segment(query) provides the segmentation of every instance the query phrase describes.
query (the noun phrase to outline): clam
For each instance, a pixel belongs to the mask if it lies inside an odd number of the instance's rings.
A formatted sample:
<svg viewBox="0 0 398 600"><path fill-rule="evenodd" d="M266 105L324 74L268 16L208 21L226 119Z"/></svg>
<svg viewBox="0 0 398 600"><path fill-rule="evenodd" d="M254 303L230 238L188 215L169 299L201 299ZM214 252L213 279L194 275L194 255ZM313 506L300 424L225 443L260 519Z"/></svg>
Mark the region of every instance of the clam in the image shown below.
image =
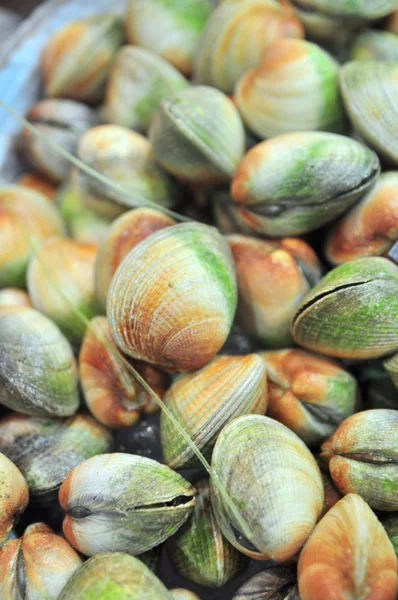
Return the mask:
<svg viewBox="0 0 398 600"><path fill-rule="evenodd" d="M106 426L115 428L128 427L137 422L142 412L152 412L155 408L150 394L144 390L129 370L111 336L107 319L99 316L94 318L85 332L79 358L80 380L88 408L95 418ZM168 385L168 379L166 375L149 365L134 361L128 356L127 360L144 378L158 397L163 398Z"/></svg>
<svg viewBox="0 0 398 600"><path fill-rule="evenodd" d="M324 504L324 508L321 516L324 516L342 497L342 495L335 485L330 475L328 467L320 458L317 461L317 462L320 469L324 487L324 495L325 499Z"/></svg>
<svg viewBox="0 0 398 600"><path fill-rule="evenodd" d="M200 600L199 596L193 592L189 590L181 588L175 588L169 591L172 596L173 600Z"/></svg>
<svg viewBox="0 0 398 600"><path fill-rule="evenodd" d="M392 544L394 548L396 554L398 557L398 517L395 516L382 523Z"/></svg>
<svg viewBox="0 0 398 600"><path fill-rule="evenodd" d="M163 98L172 95L189 86L185 78L168 62L150 50L136 46L124 46L118 53L112 67L107 85L105 115L108 122L142 132L147 131L155 111Z"/></svg>
<svg viewBox="0 0 398 600"><path fill-rule="evenodd" d="M87 460L72 469L60 488L59 501L66 514L63 523L63 531L68 541L83 554L90 556L99 553L114 551L126 552L136 555L146 551L160 544L173 534L187 519L195 504L194 496L195 490L187 481L166 466L144 456L116 453L98 455Z"/></svg>
<svg viewBox="0 0 398 600"><path fill-rule="evenodd" d="M0 287L14 286L19 287L24 287L26 282L26 271L29 259L39 244L48 237L64 234L64 226L61 218L56 209L47 198L38 192L29 189L25 187L15 186L0 187Z"/></svg>
<svg viewBox="0 0 398 600"><path fill-rule="evenodd" d="M92 600L93 596L99 600L111 599L126 600L136 599L143 600L172 600L172 596L157 577L139 560L127 554L115 552L101 554L94 557L85 562L81 568L74 574L65 587L58 600Z"/></svg>
<svg viewBox="0 0 398 600"><path fill-rule="evenodd" d="M346 419L322 447L322 458L328 462L331 475L335 484L343 494L357 493L373 508L378 510L393 511L398 509L398 411L389 409L379 409L363 411Z"/></svg>
<svg viewBox="0 0 398 600"><path fill-rule="evenodd" d="M296 39L282 39L273 43L266 52L260 65L246 72L239 80L235 87L234 96L243 119L250 130L263 139L285 133L297 131L320 130L338 133L343 129L343 109L339 94L338 83L338 63L329 54L314 43Z"/></svg>
<svg viewBox="0 0 398 600"><path fill-rule="evenodd" d="M395 34L398 34L398 10L394 10L389 16L386 22L386 29L391 32Z"/></svg>
<svg viewBox="0 0 398 600"><path fill-rule="evenodd" d="M77 155L85 163L122 189L116 189L80 171L77 183L87 207L108 218L115 218L130 208L153 203L162 207L170 208L175 204L177 199L175 186L169 177L156 162L151 145L145 137L136 132L114 125L101 125L86 132L80 139Z"/></svg>
<svg viewBox="0 0 398 600"><path fill-rule="evenodd" d="M0 403L18 412L34 416L53 417L65 417L75 413L79 403L76 365L71 346L57 326L44 315L32 308L20 306L2 306L0 310Z"/></svg>
<svg viewBox="0 0 398 600"><path fill-rule="evenodd" d="M398 40L396 35L387 31L369 30L364 30L355 37L351 50L351 60L393 61L398 59Z"/></svg>
<svg viewBox="0 0 398 600"><path fill-rule="evenodd" d="M194 56L207 21L213 7L211 0L173 0L166 2L159 2L155 0L129 0L126 21L126 32L128 41L132 44L146 48L158 54L184 74L191 74Z"/></svg>
<svg viewBox="0 0 398 600"><path fill-rule="evenodd" d="M56 195L57 189L56 184L50 181L41 175L37 173L33 172L29 172L24 174L17 180L17 184L24 187L27 187L35 191L39 192L50 200L54 200Z"/></svg>
<svg viewBox="0 0 398 600"><path fill-rule="evenodd" d="M4 455L0 453L0 549L6 541L14 525L18 523L19 517L27 507L29 499L29 493L27 484L23 476L17 467Z"/></svg>
<svg viewBox="0 0 398 600"><path fill-rule="evenodd" d="M291 429L308 445L318 445L324 441L334 432L338 425L354 412L358 404L359 390L355 378L334 362L317 356L301 350L290 349L272 352L262 352L261 356L265 360L268 379L268 393L269 401L267 415L279 421Z"/></svg>
<svg viewBox="0 0 398 600"><path fill-rule="evenodd" d="M169 172L185 180L193 182L212 182L217 183L228 182L232 177L239 162L244 154L245 144L244 128L238 112L233 102L221 92L208 86L194 86L164 99L160 104L153 118L149 132L149 137L158 161Z"/></svg>
<svg viewBox="0 0 398 600"><path fill-rule="evenodd" d="M396 354L385 361L384 362L384 366L386 370L389 374L395 386L398 388L398 354Z"/></svg>
<svg viewBox="0 0 398 600"><path fill-rule="evenodd" d="M0 597L4 600L14 600L18 598L56 600L68 581L81 566L83 562L66 540L55 534L53 530L44 523L35 523L26 528L23 537L9 541L0 549Z"/></svg>
<svg viewBox="0 0 398 600"><path fill-rule="evenodd" d="M176 571L188 580L197 584L214 588L220 588L231 579L237 571L241 556L233 546L225 539L217 522L211 505L209 484L207 480L203 480L196 485L198 492L194 509L186 524L177 531L168 543L169 554Z"/></svg>
<svg viewBox="0 0 398 600"><path fill-rule="evenodd" d="M347 0L336 0L332 2L329 0L294 0L294 6L297 6L299 11L318 12L327 16L335 20L335 27L340 22L346 20L349 22L360 23L367 20L374 20L386 16L394 10L397 6L396 0L356 0L353 2L347 2Z"/></svg>
<svg viewBox="0 0 398 600"><path fill-rule="evenodd" d="M398 96L398 67L396 62L357 61L353 61L345 64L340 71L340 84L345 106L351 121L354 126L364 139L391 163L398 164L398 141L396 135L396 130L398 126L398 108L396 100Z"/></svg>
<svg viewBox="0 0 398 600"><path fill-rule="evenodd" d="M361 599L394 600L398 591L397 560L394 550L383 527L365 501L356 494L349 494L337 503L319 522L300 555L298 566L299 597L303 600Z"/></svg>
<svg viewBox="0 0 398 600"><path fill-rule="evenodd" d="M112 439L108 431L86 414L78 414L64 420L59 420L18 415L14 413L0 420L0 451L13 461L23 474L28 485L31 497L38 499L44 495L48 496L58 489L64 479L72 468L90 456L109 451Z"/></svg>
<svg viewBox="0 0 398 600"><path fill-rule="evenodd" d="M246 356L218 356L197 372L182 375L176 379L167 393L164 400L165 404L198 448L210 460L213 447L222 428L234 418L246 414L265 414L267 403L266 367L264 361L254 353ZM199 461L166 414L161 412L161 438L164 460L167 465L174 469L189 465L195 464Z"/></svg>
<svg viewBox="0 0 398 600"><path fill-rule="evenodd" d="M326 245L326 256L333 265L340 264L362 257L380 255L386 252L391 248L398 237L398 172L391 171L383 173L361 201L334 226Z"/></svg>
<svg viewBox="0 0 398 600"><path fill-rule="evenodd" d="M300 600L298 593L296 569L291 566L283 565L268 568L260 573L253 576L240 587L233 597L233 600L245 600L249 597L252 600Z"/></svg>
<svg viewBox="0 0 398 600"><path fill-rule="evenodd" d="M98 102L103 95L105 82L112 62L122 42L123 36L121 20L117 16L110 14L102 14L70 23L57 30L45 45L41 58L41 72L44 83L46 94L51 97L57 97L70 98L87 102Z"/></svg>
<svg viewBox="0 0 398 600"><path fill-rule="evenodd" d="M32 307L32 305L28 294L24 290L17 288L4 288L0 290L0 306L9 305L23 306L28 307Z"/></svg>
<svg viewBox="0 0 398 600"><path fill-rule="evenodd" d="M201 367L214 357L227 338L234 318L237 298L235 273L231 254L226 240L216 229L197 223L187 223L166 228L154 233L130 251L119 266L112 280L108 295L107 312L112 335L118 346L126 353L134 358L157 365L165 370L194 370Z"/></svg>
<svg viewBox="0 0 398 600"><path fill-rule="evenodd" d="M25 156L32 166L45 176L56 183L60 182L68 175L70 168L70 162L62 155L49 149L47 139L49 139L63 149L71 154L75 154L80 136L88 129L97 124L97 118L94 112L82 103L61 99L48 99L38 103L27 113L26 118L32 124L43 134L44 138L38 136L26 128L22 130L19 141L20 146Z"/></svg>
<svg viewBox="0 0 398 600"><path fill-rule="evenodd" d="M338 216L349 208L371 188L380 173L379 161L377 155L365 146L347 137L326 132L295 132L274 137L255 146L244 157L238 166L232 182L231 193L239 219L248 229L259 234L274 237L289 235L300 235L317 228Z"/></svg>
<svg viewBox="0 0 398 600"><path fill-rule="evenodd" d="M287 238L279 241L263 240L236 234L227 237L234 258L238 284L238 306L236 320L243 331L256 337L264 347L273 348L284 347L292 342L290 327L292 317L306 294L321 277L320 265L315 254L309 245L301 239Z"/></svg>
<svg viewBox="0 0 398 600"><path fill-rule="evenodd" d="M27 276L29 293L34 307L42 312L52 319L73 343L79 343L86 328L86 319L92 318L97 313L94 284L94 270L97 248L96 244L87 244L64 238L53 238L45 243L30 262Z"/></svg>
<svg viewBox="0 0 398 600"><path fill-rule="evenodd" d="M125 213L115 220L110 227L106 237L99 249L96 260L95 275L96 295L99 307L105 312L108 292L112 278L117 268L128 252L140 242L153 233L164 228L177 224L174 220L166 215L153 209L141 208L143 209L134 209Z"/></svg>
<svg viewBox="0 0 398 600"><path fill-rule="evenodd" d="M282 562L292 558L307 539L323 509L324 497L322 478L315 460L306 446L295 434L282 424L265 416L249 415L234 420L222 430L215 447L212 458L212 467L229 496L230 502L226 503L216 484L212 481L212 504L222 532L233 545L243 553L258 559L271 559ZM236 510L232 512L230 501ZM236 513L240 515L239 522Z"/></svg>
<svg viewBox="0 0 398 600"><path fill-rule="evenodd" d="M247 0L243 2L225 2L213 11L207 23L198 52L194 72L195 78L199 83L215 87L226 93L231 93L238 79L249 69L260 63L264 53L273 42L284 37L304 37L304 33L301 23L295 16L291 15L285 4L282 5L274 0Z"/></svg>
<svg viewBox="0 0 398 600"><path fill-rule="evenodd" d="M305 297L293 320L292 330L295 341L306 348L329 355L342 358L375 358L398 350L398 267L387 259L378 257L360 259L338 266L327 274Z"/></svg>

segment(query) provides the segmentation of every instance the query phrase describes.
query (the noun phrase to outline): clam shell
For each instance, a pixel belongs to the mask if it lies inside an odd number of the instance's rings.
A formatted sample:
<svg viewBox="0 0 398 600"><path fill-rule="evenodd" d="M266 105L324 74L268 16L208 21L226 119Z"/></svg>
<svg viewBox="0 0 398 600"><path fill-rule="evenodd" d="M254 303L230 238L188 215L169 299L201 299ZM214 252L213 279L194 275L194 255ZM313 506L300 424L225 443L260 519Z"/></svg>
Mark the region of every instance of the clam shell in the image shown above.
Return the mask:
<svg viewBox="0 0 398 600"><path fill-rule="evenodd" d="M111 123L143 132L147 130L151 122L154 113L163 98L169 96L189 86L185 78L170 64L152 51L134 46L124 46L119 52L114 62L109 76L106 95L106 103L105 112L107 121Z"/></svg>
<svg viewBox="0 0 398 600"><path fill-rule="evenodd" d="M298 19L288 11L285 7L274 0L247 0L243 2L225 2L213 11L207 23L198 52L194 71L195 79L201 84L213 86L227 93L231 93L238 79L249 69L256 66L260 61L265 51L273 42L282 37L304 37L304 31Z"/></svg>
<svg viewBox="0 0 398 600"><path fill-rule="evenodd" d="M24 478L20 471L5 455L0 453L0 549L6 541L15 523L18 519L18 516L23 513L28 504L29 498L29 494L28 487Z"/></svg>
<svg viewBox="0 0 398 600"><path fill-rule="evenodd" d="M255 354L244 356L218 356L203 368L193 373L180 376L172 385L166 394L164 401L166 406L170 410L198 448L210 459L212 450L221 429L234 418L246 414L265 414L267 403L267 384L265 362ZM179 434L166 414L161 412L161 437L164 462L174 469L199 462L192 450Z"/></svg>
<svg viewBox="0 0 398 600"><path fill-rule="evenodd" d="M364 30L355 37L351 51L351 60L358 60L394 61L398 60L398 40L396 35L390 32L373 30Z"/></svg>
<svg viewBox="0 0 398 600"><path fill-rule="evenodd" d="M37 523L27 527L22 538L9 541L0 549L0 597L4 600L14 600L19 597L22 590L25 598L44 598L48 600L57 600L60 594L68 581L83 563L79 556L64 538L55 534L53 530L44 523Z"/></svg>
<svg viewBox="0 0 398 600"><path fill-rule="evenodd" d="M170 591L170 592L174 600L200 600L199 596L198 596L193 592L189 590L181 588L175 588L171 590Z"/></svg>
<svg viewBox="0 0 398 600"><path fill-rule="evenodd" d="M71 346L56 325L45 316L31 308L19 306L2 306L0 310L0 403L18 412L34 416L55 417L69 416L75 413L79 404L76 365Z"/></svg>
<svg viewBox="0 0 398 600"><path fill-rule="evenodd" d="M221 529L229 541L243 553L258 559L271 559L282 562L292 558L307 539L323 509L324 496L322 480L318 466L307 447L296 435L283 425L265 416L249 415L234 420L222 430L213 452L212 467L245 523L247 532L243 532L238 522L225 502L216 485L212 482L212 504Z"/></svg>
<svg viewBox="0 0 398 600"><path fill-rule="evenodd" d="M385 361L384 362L384 367L389 374L395 386L398 388L398 354L395 354L394 356Z"/></svg>
<svg viewBox="0 0 398 600"><path fill-rule="evenodd" d="M354 61L345 64L340 71L340 84L346 110L353 125L368 143L393 164L398 164L398 140L396 134L398 123L398 106L396 100L398 96L398 67L396 62Z"/></svg>
<svg viewBox="0 0 398 600"><path fill-rule="evenodd" d="M34 172L28 172L24 174L17 180L17 184L21 186L30 188L34 191L38 192L45 196L50 200L54 200L57 192L57 186L39 174Z"/></svg>
<svg viewBox="0 0 398 600"><path fill-rule="evenodd" d="M231 193L241 220L251 231L268 236L299 235L317 228L340 215L355 203L374 183L380 172L379 160L376 154L363 145L349 138L335 134L320 132L301 132L284 134L258 144L248 152L238 166L232 182Z"/></svg>
<svg viewBox="0 0 398 600"><path fill-rule="evenodd" d="M291 566L276 566L271 567L252 577L243 584L235 594L232 600L245 600L249 597L252 600L300 600L296 583L297 579L296 569Z"/></svg>
<svg viewBox="0 0 398 600"><path fill-rule="evenodd" d="M395 516L382 523L392 544L394 548L395 552L398 558L398 517Z"/></svg>
<svg viewBox="0 0 398 600"><path fill-rule="evenodd" d="M98 455L87 460L72 469L60 488L59 501L66 514L63 523L63 532L70 543L82 553L89 556L99 553L113 551L125 551L131 554L141 554L166 540L186 521L195 504L193 487L179 475L167 467L153 460L137 455L116 453Z"/></svg>
<svg viewBox="0 0 398 600"><path fill-rule="evenodd" d="M396 0L362 0L357 0L354 2L347 2L347 0L316 0L298 0L297 5L308 12L316 11L337 19L369 20L371 20L386 16L395 9L397 4Z"/></svg>
<svg viewBox="0 0 398 600"><path fill-rule="evenodd" d="M221 92L213 88L205 86L196 86L182 91L162 101L154 116L149 132L149 137L158 161L169 172L185 180L196 182L212 182L217 183L228 182L232 177L245 149L245 139L244 128L239 114L233 102Z"/></svg>
<svg viewBox="0 0 398 600"><path fill-rule="evenodd" d="M273 352L262 352L261 357L265 360L267 370L269 402L267 415L281 422L292 430L308 445L318 445L327 439L335 430L340 423L354 412L358 403L359 390L355 378L336 363L319 357L301 350L290 349Z"/></svg>
<svg viewBox="0 0 398 600"><path fill-rule="evenodd" d="M200 39L208 18L213 8L212 0L185 0L181 2L159 2L155 0L129 0L126 20L126 33L128 41L132 44L149 49L160 55L184 74L191 74L194 56L197 50Z"/></svg>
<svg viewBox="0 0 398 600"><path fill-rule="evenodd" d="M281 39L270 46L258 67L248 71L240 78L235 88L234 94L237 105L245 123L258 137L265 138L296 131L319 130L340 133L343 122L343 111L338 88L338 64L329 54L313 43L295 39Z"/></svg>
<svg viewBox="0 0 398 600"><path fill-rule="evenodd" d="M361 201L334 226L327 241L325 251L328 260L335 265L344 263L362 257L380 255L388 251L398 238L398 173L392 171L383 173Z"/></svg>
<svg viewBox="0 0 398 600"><path fill-rule="evenodd" d="M112 280L108 296L107 312L112 335L120 348L134 358L158 365L167 370L195 370L207 363L223 345L229 333L235 313L237 296L234 266L227 242L215 229L198 223L190 223L169 227L153 234L130 251L119 266Z"/></svg>
<svg viewBox="0 0 398 600"><path fill-rule="evenodd" d="M341 358L372 358L381 356L398 350L398 267L385 258L371 257L357 260L337 267L328 273L305 297L293 320L292 331L295 341L302 346L315 351Z"/></svg>
<svg viewBox="0 0 398 600"><path fill-rule="evenodd" d="M18 288L4 288L0 290L0 306L13 305L19 306L32 307L32 305L29 296L25 291Z"/></svg>
<svg viewBox="0 0 398 600"><path fill-rule="evenodd" d="M96 258L95 275L96 295L99 306L105 314L106 310L106 304L109 287L113 276L117 268L128 252L140 242L153 233L166 227L177 224L174 220L160 212L152 209L141 208L126 212L113 222L109 229L106 238L100 247Z"/></svg>
<svg viewBox="0 0 398 600"><path fill-rule="evenodd" d="M343 494L358 493L374 509L390 511L398 511L398 411L389 409L380 409L363 411L346 419L337 429L328 441L322 445L322 457L329 462L329 469L334 482Z"/></svg>
<svg viewBox="0 0 398 600"><path fill-rule="evenodd" d="M299 591L301 600L331 600L337 598L360 598L366 600L373 598L380 600L394 600L398 591L397 560L392 546L383 527L369 507L359 495L349 494L335 505L323 518L316 527L300 555L298 567Z"/></svg>

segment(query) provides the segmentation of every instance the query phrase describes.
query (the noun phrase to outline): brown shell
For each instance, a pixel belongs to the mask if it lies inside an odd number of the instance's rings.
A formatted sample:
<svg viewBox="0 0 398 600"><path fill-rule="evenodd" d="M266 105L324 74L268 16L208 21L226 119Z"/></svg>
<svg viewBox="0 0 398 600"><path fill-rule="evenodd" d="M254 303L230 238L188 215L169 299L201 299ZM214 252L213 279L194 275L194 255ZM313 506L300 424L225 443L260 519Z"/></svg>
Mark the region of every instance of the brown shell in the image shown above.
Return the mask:
<svg viewBox="0 0 398 600"><path fill-rule="evenodd" d="M43 194L50 200L54 200L56 195L57 190L57 186L46 179L42 176L36 173L32 172L30 173L26 173L20 177L17 183L25 187L28 187Z"/></svg>

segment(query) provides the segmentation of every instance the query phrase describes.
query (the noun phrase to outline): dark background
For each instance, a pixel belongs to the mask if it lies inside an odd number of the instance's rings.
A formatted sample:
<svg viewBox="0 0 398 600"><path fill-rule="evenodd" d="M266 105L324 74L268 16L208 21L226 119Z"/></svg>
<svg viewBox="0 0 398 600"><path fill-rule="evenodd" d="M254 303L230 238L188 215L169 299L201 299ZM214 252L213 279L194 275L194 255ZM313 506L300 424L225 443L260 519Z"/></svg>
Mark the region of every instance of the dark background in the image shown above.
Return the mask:
<svg viewBox="0 0 398 600"><path fill-rule="evenodd" d="M40 0L0 0L0 8L8 9L17 13L24 17L28 16L36 6L37 6L41 3Z"/></svg>

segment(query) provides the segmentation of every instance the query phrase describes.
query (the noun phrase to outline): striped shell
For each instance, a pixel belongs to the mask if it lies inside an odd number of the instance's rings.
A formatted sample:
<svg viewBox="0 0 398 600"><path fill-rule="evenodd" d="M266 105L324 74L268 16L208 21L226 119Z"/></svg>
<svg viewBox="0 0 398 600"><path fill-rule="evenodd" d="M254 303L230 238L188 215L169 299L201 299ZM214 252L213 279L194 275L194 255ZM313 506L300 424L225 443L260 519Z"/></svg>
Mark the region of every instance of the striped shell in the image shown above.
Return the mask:
<svg viewBox="0 0 398 600"><path fill-rule="evenodd" d="M13 527L14 523L18 521L19 515L23 513L28 504L29 498L29 493L27 484L23 476L20 471L5 455L0 453L0 549L6 541Z"/></svg>
<svg viewBox="0 0 398 600"><path fill-rule="evenodd" d="M132 249L119 266L112 280L108 296L107 312L112 335L120 348L134 358L157 365L167 370L195 370L207 363L223 345L229 333L235 313L237 297L234 266L227 242L216 229L197 223L191 223L172 226L155 233Z"/></svg>
<svg viewBox="0 0 398 600"><path fill-rule="evenodd" d="M240 78L235 88L234 94L238 108L247 126L259 137L266 138L293 131L321 130L339 133L342 128L343 111L338 88L338 64L330 55L315 44L303 40L291 39L283 39L274 43L266 52L261 63L258 67L248 71Z"/></svg>
<svg viewBox="0 0 398 600"><path fill-rule="evenodd" d="M342 0L301 0L297 3L303 10L312 11L318 11L337 20L341 19L354 20L371 20L386 16L397 7L397 0L356 0L352 1Z"/></svg>
<svg viewBox="0 0 398 600"><path fill-rule="evenodd" d="M307 539L322 511L324 499L323 484L319 469L309 450L296 435L283 425L265 416L249 415L234 420L222 430L215 447L212 458L212 467L245 523L244 531L221 495L216 485L212 482L212 503L217 519L224 534L231 543L243 553L258 559L271 559L282 562L292 558Z"/></svg>
<svg viewBox="0 0 398 600"><path fill-rule="evenodd" d="M296 569L291 566L282 566L270 567L247 580L238 590L234 595L232 600L247 600L248 597L251 600L300 600L298 594Z"/></svg>
<svg viewBox="0 0 398 600"><path fill-rule="evenodd" d="M350 494L341 500L324 516L315 529L300 555L298 569L299 592L301 600L346 600L350 599L373 600L395 600L398 590L397 561L394 550L383 527L369 507L359 495Z"/></svg>
<svg viewBox="0 0 398 600"><path fill-rule="evenodd" d="M164 399L165 404L198 448L209 460L216 440L222 428L234 418L246 414L265 414L267 403L267 384L265 362L255 354L244 356L218 356L200 370L193 373L182 375L172 384ZM192 451L163 410L161 416L161 438L164 461L171 468L178 469L199 461Z"/></svg>

